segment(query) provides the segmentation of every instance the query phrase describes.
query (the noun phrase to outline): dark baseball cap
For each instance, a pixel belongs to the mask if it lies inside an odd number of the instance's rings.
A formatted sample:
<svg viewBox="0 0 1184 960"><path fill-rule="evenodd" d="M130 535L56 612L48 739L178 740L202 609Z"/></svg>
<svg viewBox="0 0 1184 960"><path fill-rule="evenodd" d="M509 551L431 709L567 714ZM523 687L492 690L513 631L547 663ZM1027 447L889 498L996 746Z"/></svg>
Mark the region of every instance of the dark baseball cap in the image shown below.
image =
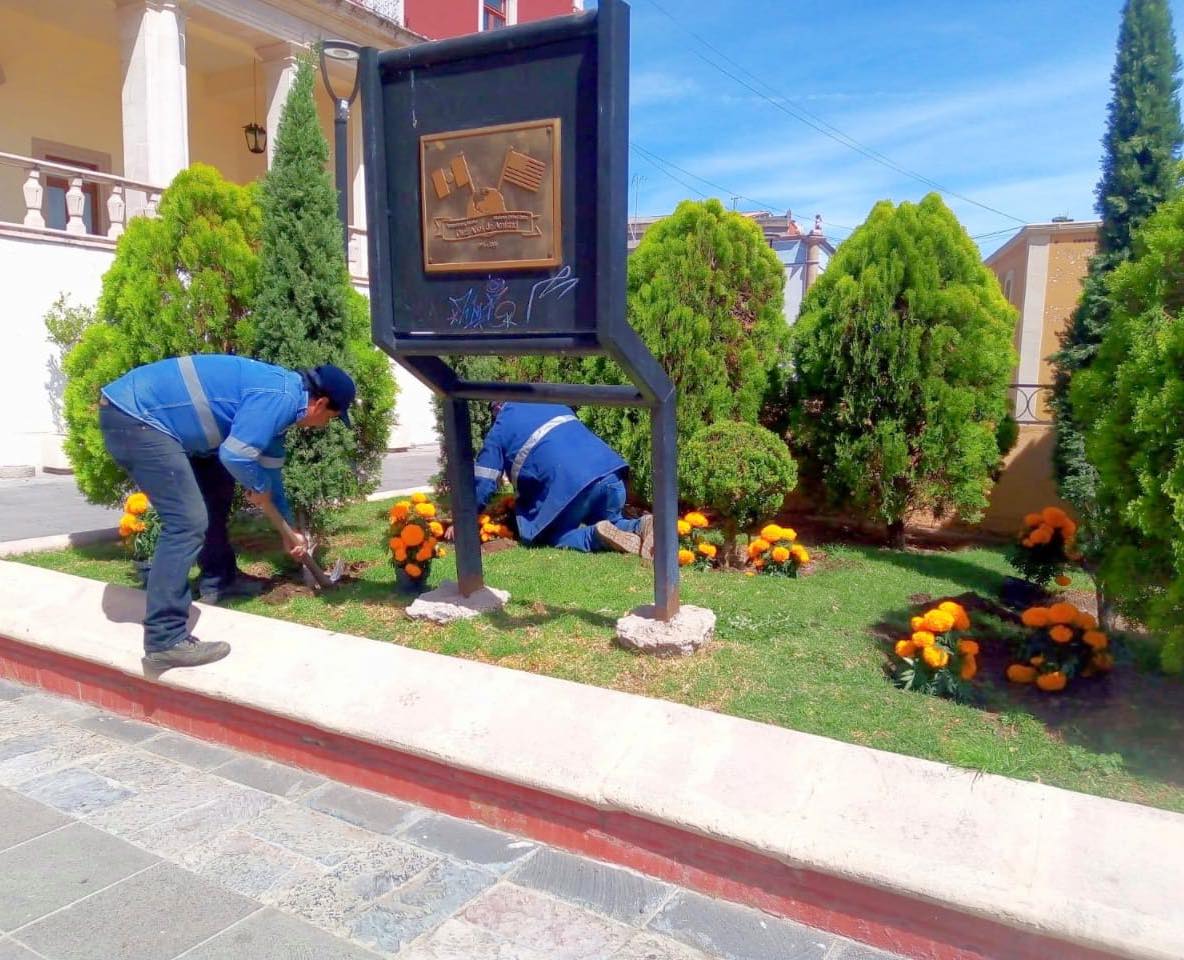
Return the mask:
<svg viewBox="0 0 1184 960"><path fill-rule="evenodd" d="M317 366L310 372L313 385L329 399L330 407L339 412L341 421L348 427L352 427L348 412L356 397L356 386L350 375L340 368L331 364Z"/></svg>

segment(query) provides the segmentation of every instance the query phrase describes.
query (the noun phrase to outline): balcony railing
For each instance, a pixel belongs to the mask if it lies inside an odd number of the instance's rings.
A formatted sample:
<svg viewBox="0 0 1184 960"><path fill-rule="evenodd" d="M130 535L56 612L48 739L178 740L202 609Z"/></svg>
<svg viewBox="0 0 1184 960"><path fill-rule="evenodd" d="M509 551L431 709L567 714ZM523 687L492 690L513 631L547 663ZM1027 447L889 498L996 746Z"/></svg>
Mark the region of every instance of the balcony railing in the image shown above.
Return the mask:
<svg viewBox="0 0 1184 960"><path fill-rule="evenodd" d="M60 231L65 234L99 236L114 240L121 235L128 219L138 215L155 217L163 188L96 171L18 155L0 152L0 165L22 169L25 178L22 187L25 211L20 225L41 230ZM50 208L48 202L55 189L64 193L64 208Z"/></svg>
<svg viewBox="0 0 1184 960"><path fill-rule="evenodd" d="M404 26L403 0L350 0L356 4L399 26Z"/></svg>

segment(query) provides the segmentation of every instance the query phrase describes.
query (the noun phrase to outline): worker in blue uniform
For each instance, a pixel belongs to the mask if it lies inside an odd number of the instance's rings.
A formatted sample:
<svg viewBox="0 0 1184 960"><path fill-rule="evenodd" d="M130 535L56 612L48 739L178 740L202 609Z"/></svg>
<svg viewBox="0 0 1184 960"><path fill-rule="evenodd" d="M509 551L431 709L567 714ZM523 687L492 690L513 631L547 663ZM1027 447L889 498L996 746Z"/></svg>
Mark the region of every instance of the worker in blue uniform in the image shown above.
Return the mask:
<svg viewBox="0 0 1184 960"><path fill-rule="evenodd" d="M283 433L291 426L322 428L337 416L349 427L348 410L355 398L356 386L348 374L332 364L296 371L236 356L200 355L172 358L139 367L101 388L99 420L106 449L151 501L163 523L148 579L144 634L145 660L163 667L200 665L223 658L231 651L228 643L197 641L187 630L191 598L188 574L195 560L200 564L199 592L205 600L252 593L239 575L226 529L236 481L244 487L248 501L263 508L272 505L291 523L291 512L282 487ZM298 560L308 547L301 533L284 533L284 548Z"/></svg>
<svg viewBox="0 0 1184 960"><path fill-rule="evenodd" d="M495 494L504 475L516 490L515 510L520 540L526 544L564 548L586 552L608 550L631 553L652 559L652 516L626 520L621 513L626 499L624 480L628 467L623 459L588 428L566 406L528 403L495 404L496 418L477 457L475 468L476 501L483 508Z"/></svg>

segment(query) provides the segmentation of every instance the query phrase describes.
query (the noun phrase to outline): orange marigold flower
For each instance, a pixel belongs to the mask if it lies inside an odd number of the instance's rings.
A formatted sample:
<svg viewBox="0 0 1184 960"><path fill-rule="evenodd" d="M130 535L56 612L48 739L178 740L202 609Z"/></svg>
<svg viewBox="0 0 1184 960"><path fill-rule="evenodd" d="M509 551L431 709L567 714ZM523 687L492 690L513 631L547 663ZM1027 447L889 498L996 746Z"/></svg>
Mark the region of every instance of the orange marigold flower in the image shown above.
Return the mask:
<svg viewBox="0 0 1184 960"><path fill-rule="evenodd" d="M415 505L415 512L420 516L426 518L431 518L435 516L436 512L435 506L430 503L424 502Z"/></svg>
<svg viewBox="0 0 1184 960"><path fill-rule="evenodd" d="M1008 680L1013 683L1024 684L1032 683L1036 678L1037 672L1034 667L1021 664L1012 664L1007 668L1006 675Z"/></svg>
<svg viewBox="0 0 1184 960"><path fill-rule="evenodd" d="M130 536L134 531L135 517L129 513L125 513L121 518L119 526L119 533L121 537L125 538Z"/></svg>
<svg viewBox="0 0 1184 960"><path fill-rule="evenodd" d="M792 541L796 541L797 537L797 533L794 529L786 527L781 527L781 539Z"/></svg>
<svg viewBox="0 0 1184 960"><path fill-rule="evenodd" d="M689 512L684 518L693 528L705 528L709 525L706 516L700 512Z"/></svg>
<svg viewBox="0 0 1184 960"><path fill-rule="evenodd" d="M1030 534L1028 539L1035 545L1042 545L1050 543L1054 533L1053 528L1045 524L1038 527Z"/></svg>
<svg viewBox="0 0 1184 960"><path fill-rule="evenodd" d="M1072 581L1070 577L1062 574L1055 577L1055 582L1062 587L1069 587Z"/></svg>
<svg viewBox="0 0 1184 960"><path fill-rule="evenodd" d="M925 612L923 620L925 629L933 633L938 634L947 632L953 628L955 618L950 614L938 608Z"/></svg>
<svg viewBox="0 0 1184 960"><path fill-rule="evenodd" d="M801 565L807 564L810 560L810 556L807 550L800 545L796 544L790 549L791 557Z"/></svg>
<svg viewBox="0 0 1184 960"><path fill-rule="evenodd" d="M1073 638L1073 632L1071 628L1067 626L1058 624L1049 630L1050 637L1057 643L1062 644L1070 642Z"/></svg>
<svg viewBox="0 0 1184 960"><path fill-rule="evenodd" d="M679 566L685 566L694 562L695 556L691 550L687 549L679 549L678 554Z"/></svg>
<svg viewBox="0 0 1184 960"><path fill-rule="evenodd" d="M447 550L443 547L437 546L436 551L436 556L439 558L444 558L448 555Z"/></svg>
<svg viewBox="0 0 1184 960"><path fill-rule="evenodd" d="M150 506L150 503L147 495L141 492L134 492L126 500L125 508L126 512L135 516L139 516L147 512Z"/></svg>
<svg viewBox="0 0 1184 960"><path fill-rule="evenodd" d="M938 604L937 609L947 612L953 616L957 617L958 613L965 613L965 609L959 604L953 601L948 600Z"/></svg>
<svg viewBox="0 0 1184 960"><path fill-rule="evenodd" d="M778 546L773 548L771 556L773 560L778 563L784 563L790 558L790 551L784 547Z"/></svg>
<svg viewBox="0 0 1184 960"><path fill-rule="evenodd" d="M1074 624L1084 630L1092 630L1098 628L1098 621L1094 616L1086 612L1079 612Z"/></svg>
<svg viewBox="0 0 1184 960"><path fill-rule="evenodd" d="M431 530L432 534L438 537L443 535L444 531L443 525L439 521L433 520L429 524L429 529Z"/></svg>
<svg viewBox="0 0 1184 960"><path fill-rule="evenodd" d="M1028 527L1038 527L1042 522L1042 516L1038 513L1029 513L1024 518L1024 524Z"/></svg>
<svg viewBox="0 0 1184 960"><path fill-rule="evenodd" d="M1048 608L1037 606L1026 609L1021 616L1022 623L1029 627L1036 628L1040 628L1048 625L1050 621L1050 612Z"/></svg>
<svg viewBox="0 0 1184 960"><path fill-rule="evenodd" d="M1036 684L1042 690L1048 692L1055 692L1063 690L1067 684L1068 677L1060 671L1052 671L1054 672L1040 674L1036 679Z"/></svg>
<svg viewBox="0 0 1184 960"><path fill-rule="evenodd" d="M1053 506L1044 508L1041 512L1041 518L1043 523L1053 528L1057 528L1063 526L1069 519L1065 511L1060 508Z"/></svg>
<svg viewBox="0 0 1184 960"><path fill-rule="evenodd" d="M700 543L698 546L698 552L704 556L710 558L715 558L717 551L716 545L709 543Z"/></svg>
<svg viewBox="0 0 1184 960"><path fill-rule="evenodd" d="M388 544L389 548L394 551L400 548L405 548L405 545L399 536L389 538Z"/></svg>
<svg viewBox="0 0 1184 960"><path fill-rule="evenodd" d="M1095 650L1104 650L1108 645L1108 636L1103 632L1095 630L1087 630L1084 634L1082 639L1087 645Z"/></svg>
<svg viewBox="0 0 1184 960"><path fill-rule="evenodd" d="M971 623L967 614L964 612L956 616L955 621L954 628L959 631L969 630L971 626Z"/></svg>
<svg viewBox="0 0 1184 960"><path fill-rule="evenodd" d="M928 647L933 645L936 639L933 633L925 630L920 630L912 633L911 639L914 644L919 647Z"/></svg>
<svg viewBox="0 0 1184 960"><path fill-rule="evenodd" d="M415 492L410 497L410 502L416 505L425 503L428 501L428 497L421 492Z"/></svg>
<svg viewBox="0 0 1184 960"><path fill-rule="evenodd" d="M679 536L687 536L691 533L692 527L685 519L679 519L677 522L677 528Z"/></svg>
<svg viewBox="0 0 1184 960"><path fill-rule="evenodd" d="M910 638L902 638L897 640L894 646L894 652L899 656L903 658L911 658L915 653L917 648Z"/></svg>
<svg viewBox="0 0 1184 960"><path fill-rule="evenodd" d="M404 568L407 575L412 578L419 578L424 573L421 567L414 563L408 563Z"/></svg>
<svg viewBox="0 0 1184 960"><path fill-rule="evenodd" d="M417 547L424 541L425 537L423 529L415 524L408 524L402 532L401 538L408 547Z"/></svg>
<svg viewBox="0 0 1184 960"><path fill-rule="evenodd" d="M1053 604L1048 610L1049 616L1049 621L1054 624L1073 624L1081 612L1074 605L1064 602Z"/></svg>
<svg viewBox="0 0 1184 960"><path fill-rule="evenodd" d="M782 528L776 524L769 524L761 529L760 534L761 538L771 543L775 542L782 538Z"/></svg>
<svg viewBox="0 0 1184 960"><path fill-rule="evenodd" d="M1072 520L1068 518L1062 526L1062 531L1066 542L1072 541L1075 537L1078 527L1076 523Z"/></svg>
<svg viewBox="0 0 1184 960"><path fill-rule="evenodd" d="M479 515L478 521L480 525L484 526L491 523L491 519L490 515L486 514Z"/></svg>
<svg viewBox="0 0 1184 960"><path fill-rule="evenodd" d="M960 675L961 679L966 680L972 679L977 674L977 664L976 660L972 655L964 659L961 666Z"/></svg>
<svg viewBox="0 0 1184 960"><path fill-rule="evenodd" d="M405 544L403 544L400 540L394 550L394 558L399 563L404 563L407 559L407 552Z"/></svg>
<svg viewBox="0 0 1184 960"><path fill-rule="evenodd" d="M756 559L753 564L756 570L763 570L766 564L766 562L762 559Z"/></svg>
<svg viewBox="0 0 1184 960"><path fill-rule="evenodd" d="M751 555L756 556L769 550L771 545L769 542L762 538L758 537L750 543L749 547Z"/></svg>
<svg viewBox="0 0 1184 960"><path fill-rule="evenodd" d="M977 656L981 650L978 642L971 639L961 639L956 646L959 653L973 656Z"/></svg>
<svg viewBox="0 0 1184 960"><path fill-rule="evenodd" d="M421 546L415 557L416 561L422 563L431 559L434 552L434 544L429 540Z"/></svg>
<svg viewBox="0 0 1184 960"><path fill-rule="evenodd" d="M924 630L924 618L921 616L914 616L909 619L910 627L913 631Z"/></svg>
<svg viewBox="0 0 1184 960"><path fill-rule="evenodd" d="M1110 671L1114 665L1114 659L1111 654L1103 652L1096 652L1091 659L1091 662L1096 669L1105 672Z"/></svg>
<svg viewBox="0 0 1184 960"><path fill-rule="evenodd" d="M949 653L942 647L934 645L924 647L922 653L922 657L926 664L933 669L939 669L945 667L949 661Z"/></svg>
<svg viewBox="0 0 1184 960"><path fill-rule="evenodd" d="M392 522L398 522L406 519L409 515L411 504L406 501L400 501L393 505L389 511L389 515Z"/></svg>

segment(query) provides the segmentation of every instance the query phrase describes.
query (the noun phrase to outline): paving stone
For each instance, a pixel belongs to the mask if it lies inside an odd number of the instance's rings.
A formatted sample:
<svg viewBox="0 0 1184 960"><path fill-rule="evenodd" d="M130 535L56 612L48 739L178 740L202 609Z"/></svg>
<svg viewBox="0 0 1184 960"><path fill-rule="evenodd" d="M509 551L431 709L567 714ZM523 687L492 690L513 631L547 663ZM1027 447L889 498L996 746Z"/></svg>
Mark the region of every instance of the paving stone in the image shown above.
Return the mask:
<svg viewBox="0 0 1184 960"><path fill-rule="evenodd" d="M675 890L672 886L623 869L548 848L542 848L513 875L513 883L550 893L562 899L625 923L637 926L643 925Z"/></svg>
<svg viewBox="0 0 1184 960"><path fill-rule="evenodd" d="M459 918L490 932L507 943L539 953L551 960L601 960L610 956L636 934L635 929L525 888L503 883L477 899L460 913Z"/></svg>
<svg viewBox="0 0 1184 960"><path fill-rule="evenodd" d="M295 805L281 805L254 821L248 829L255 836L291 850L327 866L336 866L352 854L362 850L377 841L374 835L335 819Z"/></svg>
<svg viewBox="0 0 1184 960"><path fill-rule="evenodd" d="M234 793L154 824L127 837L130 841L163 857L174 859L193 846L212 839L223 833L246 824L277 804L275 797L255 791L242 789Z"/></svg>
<svg viewBox="0 0 1184 960"><path fill-rule="evenodd" d="M99 775L139 791L149 791L177 781L191 774L185 767L156 756L138 751L126 749L104 755L81 764Z"/></svg>
<svg viewBox="0 0 1184 960"><path fill-rule="evenodd" d="M323 777L293 768L279 765L248 756L240 756L213 771L216 775L277 796L292 799L300 797L326 781Z"/></svg>
<svg viewBox="0 0 1184 960"><path fill-rule="evenodd" d="M237 924L196 949L184 954L184 960L375 960L374 954L339 939L300 919L286 915L275 910L264 910Z"/></svg>
<svg viewBox="0 0 1184 960"><path fill-rule="evenodd" d="M190 811L216 800L241 792L242 789L210 776L186 770L184 776L153 789L140 792L124 801L92 815L90 824L122 837L129 838L153 825Z"/></svg>
<svg viewBox="0 0 1184 960"><path fill-rule="evenodd" d="M453 917L414 945L396 954L399 960L552 960L551 956L538 951L523 943L510 943L490 931Z"/></svg>
<svg viewBox="0 0 1184 960"><path fill-rule="evenodd" d="M19 931L20 940L39 953L54 960L168 960L206 940L260 908L255 902L224 890L171 864L160 863Z"/></svg>
<svg viewBox="0 0 1184 960"><path fill-rule="evenodd" d="M848 940L839 940L831 947L831 952L826 955L826 960L906 960L898 955L875 949L867 945Z"/></svg>
<svg viewBox="0 0 1184 960"><path fill-rule="evenodd" d="M166 733L140 744L142 749L200 770L207 771L234 758L235 754L230 750L189 737L172 733Z"/></svg>
<svg viewBox="0 0 1184 960"><path fill-rule="evenodd" d="M38 690L27 694L19 700L22 706L34 711L44 717L62 720L72 720L95 716L101 713L98 709L88 704L62 697L53 696Z"/></svg>
<svg viewBox="0 0 1184 960"><path fill-rule="evenodd" d="M369 847L352 855L323 876L294 890L278 902L281 909L298 915L326 929L344 932L349 918L372 904L433 864L435 858L409 845L393 840L380 840Z"/></svg>
<svg viewBox="0 0 1184 960"><path fill-rule="evenodd" d="M6 741L15 737L54 730L59 724L52 719L25 707L23 699L18 701L0 704L3 709L3 722L0 722L0 742Z"/></svg>
<svg viewBox="0 0 1184 960"><path fill-rule="evenodd" d="M62 813L8 790L0 789L0 851L14 845L41 835L73 821Z"/></svg>
<svg viewBox="0 0 1184 960"><path fill-rule="evenodd" d="M0 941L0 960L44 960L12 940L4 939Z"/></svg>
<svg viewBox="0 0 1184 960"><path fill-rule="evenodd" d="M21 792L30 798L75 816L84 817L115 805L133 795L132 791L80 767L72 767L47 774L23 784Z"/></svg>
<svg viewBox="0 0 1184 960"><path fill-rule="evenodd" d="M277 888L291 889L284 881L296 870L304 880L321 874L323 869L296 854L240 831L229 831L185 851L177 860L180 865L245 896L260 899L267 893ZM306 867L311 868L311 872L301 872Z"/></svg>
<svg viewBox="0 0 1184 960"><path fill-rule="evenodd" d="M424 816L424 810L372 793L333 782L329 782L311 792L303 801L310 808L379 834L393 834Z"/></svg>
<svg viewBox="0 0 1184 960"><path fill-rule="evenodd" d="M833 937L820 931L768 915L754 909L717 901L684 890L678 892L650 923L651 928L725 960L821 960L834 942Z"/></svg>
<svg viewBox="0 0 1184 960"><path fill-rule="evenodd" d="M356 917L349 928L353 938L384 952L395 953L412 941L440 924L478 894L494 884L497 878L494 874L473 866L445 860L439 862L382 898L372 907Z"/></svg>
<svg viewBox="0 0 1184 960"><path fill-rule="evenodd" d="M428 814L415 822L401 835L406 839L424 848L484 866L500 874L533 852L537 847L533 842L466 821L440 814Z"/></svg>
<svg viewBox="0 0 1184 960"><path fill-rule="evenodd" d="M7 701L12 701L23 697L29 692L28 688L0 678L0 700Z"/></svg>
<svg viewBox="0 0 1184 960"><path fill-rule="evenodd" d="M155 863L157 858L126 843L83 824L75 823L0 853L0 930L13 930L72 903Z"/></svg>
<svg viewBox="0 0 1184 960"><path fill-rule="evenodd" d="M620 952L613 955L611 960L712 960L707 954L669 938L646 932L642 932L632 939Z"/></svg>
<svg viewBox="0 0 1184 960"><path fill-rule="evenodd" d="M49 724L57 726L0 743L0 747L13 751L13 755L0 760L0 786L15 786L57 770L101 755L114 749L110 741L92 734L60 726L60 721L49 720ZM40 745L35 749L26 749L36 739Z"/></svg>
<svg viewBox="0 0 1184 960"><path fill-rule="evenodd" d="M125 743L136 744L155 736L160 732L160 728L137 720L103 714L76 720L76 726Z"/></svg>

